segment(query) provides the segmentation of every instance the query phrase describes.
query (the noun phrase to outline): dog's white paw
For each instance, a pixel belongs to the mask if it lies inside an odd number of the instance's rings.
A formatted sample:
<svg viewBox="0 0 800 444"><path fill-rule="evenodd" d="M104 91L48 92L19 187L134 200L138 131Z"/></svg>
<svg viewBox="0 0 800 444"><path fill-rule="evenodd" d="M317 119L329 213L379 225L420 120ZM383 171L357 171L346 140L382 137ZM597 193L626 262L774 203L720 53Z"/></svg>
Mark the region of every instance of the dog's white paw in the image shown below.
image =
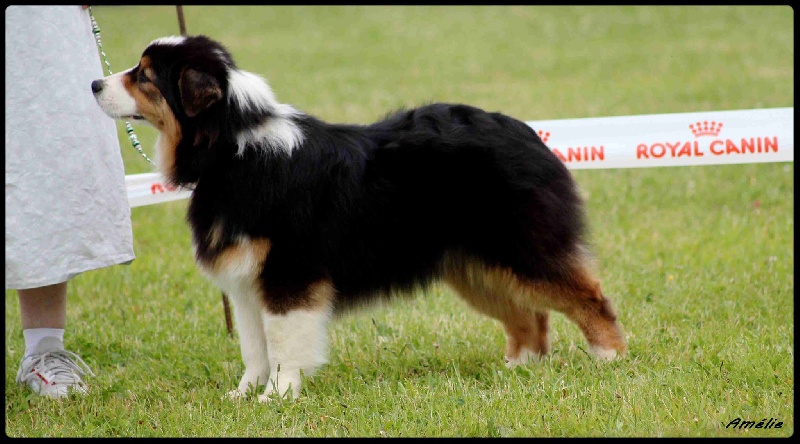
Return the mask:
<svg viewBox="0 0 800 444"><path fill-rule="evenodd" d="M237 401L246 397L246 393L243 392L238 389L233 389L226 393L225 397L229 400Z"/></svg>
<svg viewBox="0 0 800 444"><path fill-rule="evenodd" d="M278 397L278 393L282 393L282 398L288 400L297 399L299 395L299 389L295 390L293 386L291 386L284 391L272 390L267 390L257 398L259 402L264 403L270 402Z"/></svg>
<svg viewBox="0 0 800 444"><path fill-rule="evenodd" d="M594 345L590 345L589 351L593 356L601 360L607 361L611 361L615 359L619 353L614 349L609 349Z"/></svg>
<svg viewBox="0 0 800 444"><path fill-rule="evenodd" d="M236 389L229 391L226 395L228 399L235 400L246 398L249 394L254 393L257 389L259 382L263 383L267 379L265 375L262 376L263 373L259 373L254 376L246 371Z"/></svg>
<svg viewBox="0 0 800 444"><path fill-rule="evenodd" d="M516 358L512 358L504 357L505 365L509 369L517 366L518 365L522 365L533 362L538 362L542 360L545 355L528 349L526 348L522 348L519 354Z"/></svg>
<svg viewBox="0 0 800 444"><path fill-rule="evenodd" d="M258 402L268 402L277 395L285 399L298 398L301 384L301 378L299 370L293 371L282 370L273 372L273 374L278 374L275 380L271 375L267 383L267 386L263 394L258 396Z"/></svg>

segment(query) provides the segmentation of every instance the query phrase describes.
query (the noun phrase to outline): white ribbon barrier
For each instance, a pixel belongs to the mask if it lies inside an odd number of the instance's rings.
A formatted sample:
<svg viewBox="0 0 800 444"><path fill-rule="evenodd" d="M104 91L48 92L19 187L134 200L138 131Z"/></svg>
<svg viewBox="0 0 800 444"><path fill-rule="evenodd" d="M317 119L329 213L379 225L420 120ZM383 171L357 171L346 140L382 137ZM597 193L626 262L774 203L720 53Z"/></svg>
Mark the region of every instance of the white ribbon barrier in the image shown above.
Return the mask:
<svg viewBox="0 0 800 444"><path fill-rule="evenodd" d="M708 165L773 162L793 162L793 147L794 113L792 107L782 108L666 114L538 121L526 121L558 157L571 169L600 169ZM131 208L190 197L192 191L167 186L159 172L125 176Z"/></svg>
<svg viewBox="0 0 800 444"><path fill-rule="evenodd" d="M187 198L191 195L191 190L173 187L166 184L161 173L147 173L143 174L129 175L125 177L129 203L131 208L140 206L153 204Z"/></svg>
<svg viewBox="0 0 800 444"><path fill-rule="evenodd" d="M625 168L706 165L793 161L793 108L764 109L666 114L526 122L539 133L540 137L570 169Z"/></svg>

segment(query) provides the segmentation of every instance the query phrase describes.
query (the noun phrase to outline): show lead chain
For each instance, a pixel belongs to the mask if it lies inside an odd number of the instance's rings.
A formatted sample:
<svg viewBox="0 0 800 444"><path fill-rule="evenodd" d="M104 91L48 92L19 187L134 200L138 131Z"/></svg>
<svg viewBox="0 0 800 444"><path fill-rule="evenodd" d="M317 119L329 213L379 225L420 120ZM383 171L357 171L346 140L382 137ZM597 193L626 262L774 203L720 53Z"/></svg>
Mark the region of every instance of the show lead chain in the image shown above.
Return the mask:
<svg viewBox="0 0 800 444"><path fill-rule="evenodd" d="M93 15L91 5L88 9L91 21L92 29L98 48L108 71L109 76L113 74L105 53L102 47L101 35L99 27ZM151 164L155 166L155 164L144 152L141 147L141 143L139 142L138 137L134 131L130 122L125 121L126 132L133 147Z"/></svg>

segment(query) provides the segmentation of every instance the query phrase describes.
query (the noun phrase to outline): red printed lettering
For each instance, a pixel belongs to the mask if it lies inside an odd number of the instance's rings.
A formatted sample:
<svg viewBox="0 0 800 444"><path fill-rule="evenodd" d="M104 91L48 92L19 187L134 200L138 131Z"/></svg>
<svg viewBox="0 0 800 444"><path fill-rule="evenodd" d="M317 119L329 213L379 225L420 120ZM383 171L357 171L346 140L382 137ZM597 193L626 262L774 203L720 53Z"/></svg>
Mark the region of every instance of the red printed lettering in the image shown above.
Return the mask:
<svg viewBox="0 0 800 444"><path fill-rule="evenodd" d="M663 157L666 153L666 148L664 145L660 143L656 143L651 146L650 150L650 154L655 158L659 158ZM661 151L656 151L659 150Z"/></svg>
<svg viewBox="0 0 800 444"><path fill-rule="evenodd" d="M591 148L591 160L597 160L604 161L605 159L605 155L604 146L601 145L599 148L597 148L593 146Z"/></svg>
<svg viewBox="0 0 800 444"><path fill-rule="evenodd" d="M741 143L741 152L746 152L755 153L756 151L755 143L753 138L747 139L742 138Z"/></svg>
<svg viewBox="0 0 800 444"><path fill-rule="evenodd" d="M568 161L580 161L582 160L581 153L581 149L579 148L574 148L571 147L567 148L567 157Z"/></svg>
<svg viewBox="0 0 800 444"><path fill-rule="evenodd" d="M735 153L741 153L741 152L737 146L729 139L727 139L726 142L726 154Z"/></svg>
<svg viewBox="0 0 800 444"><path fill-rule="evenodd" d="M639 159L645 158L645 159L649 158L648 153L648 146L645 144L638 144L636 148L636 158Z"/></svg>
<svg viewBox="0 0 800 444"><path fill-rule="evenodd" d="M697 157L703 156L705 154L701 151L699 151L699 145L697 141L696 141L694 142L693 143L694 153L693 155Z"/></svg>
<svg viewBox="0 0 800 444"><path fill-rule="evenodd" d="M552 152L556 155L557 158L563 162L567 163L567 159L564 156L558 149L554 148L552 148Z"/></svg>
<svg viewBox="0 0 800 444"><path fill-rule="evenodd" d="M774 152L778 152L778 140L777 136L775 136L771 138L765 138L764 141L764 152L768 152L770 151Z"/></svg>
<svg viewBox="0 0 800 444"><path fill-rule="evenodd" d="M556 148L551 149L554 154L563 162L599 161L605 161L605 153L604 146L597 146L571 147L567 148L566 156Z"/></svg>
<svg viewBox="0 0 800 444"><path fill-rule="evenodd" d="M676 151L678 147L679 145L680 147L680 142L676 142L675 144L672 144L668 142L665 143L671 154L671 157L676 157Z"/></svg>
<svg viewBox="0 0 800 444"><path fill-rule="evenodd" d="M686 142L678 153L676 157L687 156L687 157L691 157L691 144L690 142Z"/></svg>

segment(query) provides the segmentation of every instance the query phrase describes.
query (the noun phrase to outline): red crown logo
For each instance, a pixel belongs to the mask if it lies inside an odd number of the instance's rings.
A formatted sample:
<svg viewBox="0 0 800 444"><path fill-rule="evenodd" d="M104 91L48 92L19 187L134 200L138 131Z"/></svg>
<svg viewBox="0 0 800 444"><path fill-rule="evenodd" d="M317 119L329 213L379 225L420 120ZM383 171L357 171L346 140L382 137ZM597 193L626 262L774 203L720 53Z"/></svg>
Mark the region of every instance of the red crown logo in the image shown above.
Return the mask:
<svg viewBox="0 0 800 444"><path fill-rule="evenodd" d="M545 144L546 144L550 136L550 134L549 132L545 132L541 130L540 130L536 132Z"/></svg>
<svg viewBox="0 0 800 444"><path fill-rule="evenodd" d="M695 137L706 136L717 136L720 132L723 126L721 122L720 123L713 121L705 121L701 122L697 122L694 124L690 124L689 127L694 135Z"/></svg>

